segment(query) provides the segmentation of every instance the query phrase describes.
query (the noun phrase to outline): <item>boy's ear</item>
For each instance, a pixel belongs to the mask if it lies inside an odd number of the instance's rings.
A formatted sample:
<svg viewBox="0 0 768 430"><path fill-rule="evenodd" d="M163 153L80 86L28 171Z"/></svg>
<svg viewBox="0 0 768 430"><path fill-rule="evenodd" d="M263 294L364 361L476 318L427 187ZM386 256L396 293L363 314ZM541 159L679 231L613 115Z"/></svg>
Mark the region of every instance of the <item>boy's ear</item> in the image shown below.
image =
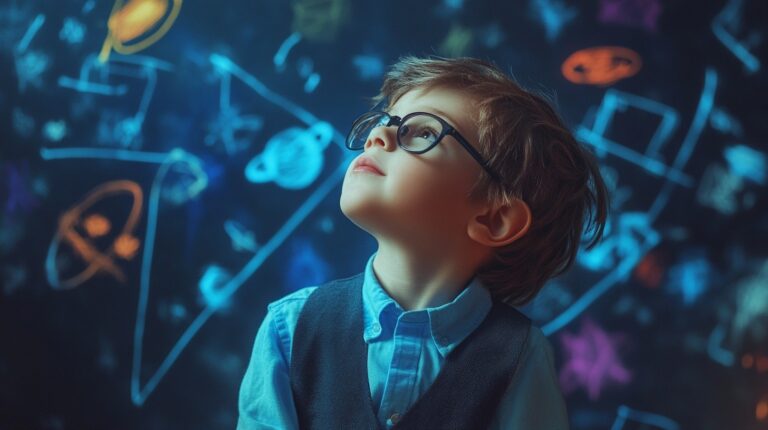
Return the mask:
<svg viewBox="0 0 768 430"><path fill-rule="evenodd" d="M504 205L497 207L491 205L485 206L484 210L473 215L468 224L467 232L470 237L481 244L491 247L498 247L506 245L522 237L528 230L532 222L532 215L529 207L523 200L515 199L511 205Z"/></svg>

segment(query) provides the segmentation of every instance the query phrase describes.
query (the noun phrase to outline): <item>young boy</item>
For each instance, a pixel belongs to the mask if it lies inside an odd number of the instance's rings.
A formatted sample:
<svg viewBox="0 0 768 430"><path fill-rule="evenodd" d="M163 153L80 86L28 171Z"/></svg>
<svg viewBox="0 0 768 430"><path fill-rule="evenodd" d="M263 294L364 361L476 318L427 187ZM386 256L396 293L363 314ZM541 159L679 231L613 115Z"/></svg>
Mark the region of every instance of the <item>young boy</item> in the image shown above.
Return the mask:
<svg viewBox="0 0 768 430"><path fill-rule="evenodd" d="M607 213L607 191L594 158L578 144L551 106L542 98L523 89L492 64L479 60L404 57L388 71L374 109L356 120L347 138L347 148L364 151L349 166L342 187L340 209L351 221L375 237L379 247L358 275L298 290L270 304L256 336L252 357L240 388L238 429L568 429L566 406L558 386L551 344L530 320L514 308L532 300L548 279L563 273L575 260L586 220L593 228L592 248L602 236Z"/></svg>

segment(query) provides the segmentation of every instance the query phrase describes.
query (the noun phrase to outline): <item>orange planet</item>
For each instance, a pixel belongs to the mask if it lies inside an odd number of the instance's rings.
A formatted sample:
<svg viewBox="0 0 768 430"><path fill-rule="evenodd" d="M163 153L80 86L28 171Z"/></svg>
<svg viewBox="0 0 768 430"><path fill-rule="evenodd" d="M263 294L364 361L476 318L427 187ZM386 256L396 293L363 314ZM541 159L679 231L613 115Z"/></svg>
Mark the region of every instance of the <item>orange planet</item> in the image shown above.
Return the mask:
<svg viewBox="0 0 768 430"><path fill-rule="evenodd" d="M585 84L603 86L607 86L638 73L642 65L641 55L631 49L614 46L604 46L585 49L574 52L563 62L561 69L563 76L571 82L578 84Z"/></svg>

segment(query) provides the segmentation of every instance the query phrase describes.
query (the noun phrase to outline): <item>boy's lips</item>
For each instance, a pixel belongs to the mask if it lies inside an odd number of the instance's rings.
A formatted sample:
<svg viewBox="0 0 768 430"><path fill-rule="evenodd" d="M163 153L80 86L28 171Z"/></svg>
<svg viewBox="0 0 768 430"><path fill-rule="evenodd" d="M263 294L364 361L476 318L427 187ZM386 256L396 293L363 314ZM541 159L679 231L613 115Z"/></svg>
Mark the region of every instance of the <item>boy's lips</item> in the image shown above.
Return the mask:
<svg viewBox="0 0 768 430"><path fill-rule="evenodd" d="M353 167L353 171L359 170L363 170L378 174L382 176L386 176L376 162L371 158L365 155L363 155L358 158Z"/></svg>

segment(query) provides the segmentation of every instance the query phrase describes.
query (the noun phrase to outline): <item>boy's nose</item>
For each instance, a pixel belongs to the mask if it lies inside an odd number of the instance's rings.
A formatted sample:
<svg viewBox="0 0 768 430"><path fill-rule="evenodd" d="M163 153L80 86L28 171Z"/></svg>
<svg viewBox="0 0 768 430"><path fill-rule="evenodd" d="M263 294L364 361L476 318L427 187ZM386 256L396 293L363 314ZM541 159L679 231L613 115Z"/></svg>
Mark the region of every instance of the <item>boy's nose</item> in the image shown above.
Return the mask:
<svg viewBox="0 0 768 430"><path fill-rule="evenodd" d="M396 136L391 133L387 127L376 127L371 131L365 144L365 150L368 150L370 146L374 146L377 145L381 146L384 150L389 151L393 149L397 146L396 140Z"/></svg>

